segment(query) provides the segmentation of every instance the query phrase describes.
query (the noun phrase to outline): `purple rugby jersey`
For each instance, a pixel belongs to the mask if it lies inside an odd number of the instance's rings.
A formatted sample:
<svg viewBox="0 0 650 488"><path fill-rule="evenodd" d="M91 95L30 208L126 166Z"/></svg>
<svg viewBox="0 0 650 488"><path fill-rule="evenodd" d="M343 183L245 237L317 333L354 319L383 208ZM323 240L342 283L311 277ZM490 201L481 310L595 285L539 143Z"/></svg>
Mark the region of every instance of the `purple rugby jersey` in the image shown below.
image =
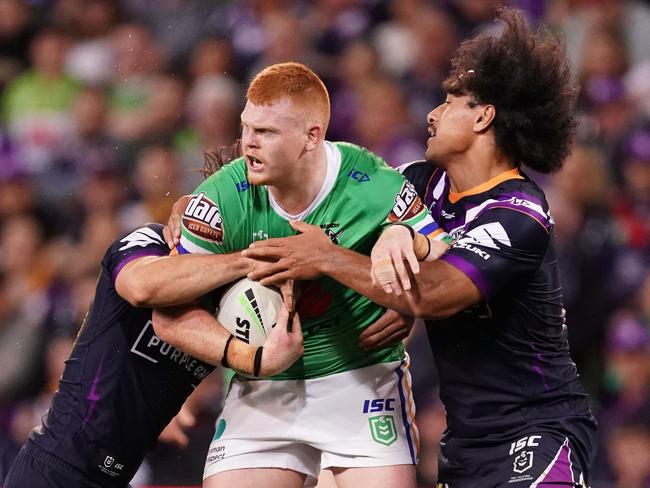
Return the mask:
<svg viewBox="0 0 650 488"><path fill-rule="evenodd" d="M444 171L427 162L419 161L399 168L412 184L440 226L456 241L441 259L465 273L482 293L484 301L447 319L427 324L427 332L440 378L440 395L447 413L447 430L443 438L442 455L454 455L444 449L454 439L480 444L488 439L490 443L511 442L520 434L541 425L571 435L571 419L578 419L580 426L573 437L574 452L587 467L594 453L595 422L589 409L588 398L579 381L576 367L570 357L557 258L554 243L554 224L543 191L519 169L508 171L476 188L460 194L450 191L449 179Z"/></svg>
<svg viewBox="0 0 650 488"><path fill-rule="evenodd" d="M51 405L40 426L31 432L28 441L74 468L87 479L102 487L126 487L140 465L146 453L154 447L160 433L178 412L185 400L214 367L196 359L159 339L153 331L151 309L133 307L116 292L114 284L116 277L125 264L139 257L167 255L169 251L164 241L161 224L148 224L115 240L104 256L93 303L76 340Z"/></svg>

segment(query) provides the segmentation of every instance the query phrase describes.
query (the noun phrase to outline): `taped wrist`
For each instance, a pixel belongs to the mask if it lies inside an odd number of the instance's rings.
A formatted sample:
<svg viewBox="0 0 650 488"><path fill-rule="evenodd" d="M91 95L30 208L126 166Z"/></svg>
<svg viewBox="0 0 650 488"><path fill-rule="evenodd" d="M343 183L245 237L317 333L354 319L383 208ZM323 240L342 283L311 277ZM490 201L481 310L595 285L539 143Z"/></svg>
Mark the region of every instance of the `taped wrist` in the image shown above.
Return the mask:
<svg viewBox="0 0 650 488"><path fill-rule="evenodd" d="M257 350L262 348L254 347L247 344L240 340L236 339L231 334L224 348L224 354L221 362L222 366L235 370L242 373L250 375L255 373ZM261 352L260 354L260 369L261 367Z"/></svg>
<svg viewBox="0 0 650 488"><path fill-rule="evenodd" d="M418 261L422 261L426 259L429 255L431 251L431 244L429 239L425 236L419 233L416 233L413 243L413 250L416 257Z"/></svg>
<svg viewBox="0 0 650 488"><path fill-rule="evenodd" d="M228 361L228 352L231 341L234 339L234 336L231 334L226 341L223 352L222 357L221 364L224 368L228 368L230 367Z"/></svg>
<svg viewBox="0 0 650 488"><path fill-rule="evenodd" d="M259 346L255 354L253 369L253 376L258 377L260 376L261 365L262 361L263 347Z"/></svg>

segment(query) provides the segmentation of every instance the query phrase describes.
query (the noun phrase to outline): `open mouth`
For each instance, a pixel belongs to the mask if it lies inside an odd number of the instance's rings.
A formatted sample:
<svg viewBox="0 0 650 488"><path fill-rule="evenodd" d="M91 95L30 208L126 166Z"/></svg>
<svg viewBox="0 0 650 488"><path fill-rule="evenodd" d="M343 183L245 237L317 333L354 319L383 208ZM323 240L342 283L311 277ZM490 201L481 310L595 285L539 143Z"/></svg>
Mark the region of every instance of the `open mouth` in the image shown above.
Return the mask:
<svg viewBox="0 0 650 488"><path fill-rule="evenodd" d="M429 126L428 129L428 133L430 137L435 137L436 133L436 131L435 127L431 126Z"/></svg>
<svg viewBox="0 0 650 488"><path fill-rule="evenodd" d="M248 167L253 171L260 171L263 167L264 166L262 162L256 158L251 156L246 156L246 159Z"/></svg>

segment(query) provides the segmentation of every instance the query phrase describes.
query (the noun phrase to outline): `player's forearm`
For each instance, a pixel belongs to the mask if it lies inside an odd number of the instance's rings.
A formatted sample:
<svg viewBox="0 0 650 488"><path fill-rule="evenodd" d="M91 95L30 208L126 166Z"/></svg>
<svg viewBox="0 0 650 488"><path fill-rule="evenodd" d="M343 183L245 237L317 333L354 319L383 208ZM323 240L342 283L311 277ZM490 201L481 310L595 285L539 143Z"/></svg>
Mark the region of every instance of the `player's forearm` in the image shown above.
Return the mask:
<svg viewBox="0 0 650 488"><path fill-rule="evenodd" d="M338 247L323 258L322 273L330 277L381 305L404 314L435 320L448 317L480 301L480 295L470 280L463 274L448 264L439 260L421 263L420 273L412 279L412 289L398 296L393 293L385 293L381 287L373 285L370 277L371 263L370 258L350 250Z"/></svg>
<svg viewBox="0 0 650 488"><path fill-rule="evenodd" d="M126 265L117 277L116 286L118 293L134 306L151 308L172 306L189 302L223 285L246 275L249 269L248 260L237 253L219 255L188 255L155 257L150 256L139 259Z"/></svg>
<svg viewBox="0 0 650 488"><path fill-rule="evenodd" d="M217 365L221 363L226 342L231 334L218 323L214 315L198 307L190 306L182 306L154 310L152 321L156 334L165 342L200 360L213 365ZM239 340L232 339L228 348L228 363L231 368L247 373L252 373L255 355L257 347L250 346Z"/></svg>
<svg viewBox="0 0 650 488"><path fill-rule="evenodd" d="M410 301L407 297L386 293L379 287L373 286L371 278L371 261L369 257L338 246L332 246L331 251L326 256L322 256L322 273L344 285L354 290L358 293L381 305L407 315L414 315Z"/></svg>

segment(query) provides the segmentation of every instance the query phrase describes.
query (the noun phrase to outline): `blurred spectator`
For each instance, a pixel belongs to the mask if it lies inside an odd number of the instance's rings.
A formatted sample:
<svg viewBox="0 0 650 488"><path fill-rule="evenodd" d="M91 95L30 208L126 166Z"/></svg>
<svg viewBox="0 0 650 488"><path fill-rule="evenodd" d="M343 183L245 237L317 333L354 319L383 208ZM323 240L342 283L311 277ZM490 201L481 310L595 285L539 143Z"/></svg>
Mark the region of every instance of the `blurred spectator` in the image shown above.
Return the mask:
<svg viewBox="0 0 650 488"><path fill-rule="evenodd" d="M115 27L118 16L118 4L112 0L92 0L76 3L71 14L71 29L78 37L77 42L72 46L67 55L66 64L67 71L78 80L91 85L101 85L109 82L113 74L114 65L113 54L110 38L111 30Z"/></svg>
<svg viewBox="0 0 650 488"><path fill-rule="evenodd" d="M390 165L396 167L406 162L422 158L422 145L415 133L409 119L405 99L399 87L390 81L384 80L377 80L360 86L358 90L359 106L355 123L355 130L356 138L360 144L384 158Z"/></svg>
<svg viewBox="0 0 650 488"><path fill-rule="evenodd" d="M113 169L117 169L119 160L116 141L107 132L106 124L107 120L107 98L103 89L96 87L89 87L82 90L75 99L71 112L72 118L72 129L70 135L62 144L62 148L48 174L47 180L39 180L38 184L39 200L48 205L53 205L60 208L63 213L72 211L72 202L71 196L79 193L81 183L91 174Z"/></svg>
<svg viewBox="0 0 650 488"><path fill-rule="evenodd" d="M607 337L606 354L606 373L601 408L598 414L601 442L599 458L611 460L611 464L597 463L597 478L619 480L623 483L615 486L627 487L636 486L646 488L646 484L636 484L644 480L648 472L641 472L640 480L634 480L639 474L639 469L646 470L648 466L635 466L635 462L630 460L626 464L624 459L634 451L625 447L623 440L640 440L648 433L635 427L632 432L626 422L635 419L650 425L650 331L649 324L645 323L633 312L620 312L611 324ZM624 484L633 480L635 484Z"/></svg>
<svg viewBox="0 0 650 488"><path fill-rule="evenodd" d="M120 216L120 223L123 231L136 227L143 222L165 222L169 215L173 204L181 195L178 185L178 162L171 150L161 146L154 146L146 149L139 155L134 174L134 186L138 191L138 200L126 204Z"/></svg>
<svg viewBox="0 0 650 488"><path fill-rule="evenodd" d="M233 75L234 68L232 49L227 39L221 38L207 38L198 43L193 51L188 71L191 78L195 80L205 76L216 75Z"/></svg>
<svg viewBox="0 0 650 488"><path fill-rule="evenodd" d="M208 33L207 20L210 12L216 4L211 0L130 0L123 3L125 10L149 29L156 41L167 54L172 67L181 68L188 56L199 39Z"/></svg>
<svg viewBox="0 0 650 488"><path fill-rule="evenodd" d="M580 68L580 54L588 45L588 33L591 29L604 27L621 32L622 40L625 46L632 64L649 59L650 55L647 49L647 44L650 37L650 8L646 3L635 0L569 0L564 2L570 9L567 16L562 20L562 30L570 60L572 60L577 72Z"/></svg>
<svg viewBox="0 0 650 488"><path fill-rule="evenodd" d="M429 6L424 6L413 11L409 20L410 24L409 28L416 41L415 48L415 59L409 70L402 77L405 93L409 93L410 100L409 105L410 115L419 127L423 127L423 122L430 110L444 100L444 94L440 85L448 73L451 54L458 44L457 29L449 15L440 9Z"/></svg>
<svg viewBox="0 0 650 488"><path fill-rule="evenodd" d="M180 189L182 193L189 193L203 180L202 175L195 170L202 168L204 152L217 150L221 147L230 145L238 138L239 130L239 116L243 100L242 91L235 80L224 74L203 75L194 81L187 98L186 107L189 125L176 134L174 141L174 147L178 153L181 161L179 173L180 183Z"/></svg>
<svg viewBox="0 0 650 488"><path fill-rule="evenodd" d="M621 191L613 201L612 212L617 221L621 238L625 245L625 260L621 262L620 270L617 276L617 286L630 296L640 286L645 274L650 267L650 124L646 122L631 129L630 133L624 137L621 151L616 153L615 168L621 179Z"/></svg>
<svg viewBox="0 0 650 488"><path fill-rule="evenodd" d="M650 488L650 427L646 418L645 421L629 421L619 428L612 432L606 442L610 447L609 461L613 471L613 480L607 487L618 488Z"/></svg>
<svg viewBox="0 0 650 488"><path fill-rule="evenodd" d="M26 2L19 0L0 0L0 90L10 80L14 78L19 72L27 67L28 63L29 46L35 33L30 17L30 13Z"/></svg>
<svg viewBox="0 0 650 488"><path fill-rule="evenodd" d="M650 118L650 59L641 63L635 64L624 77L624 83L631 103L638 108L642 117Z"/></svg>
<svg viewBox="0 0 650 488"><path fill-rule="evenodd" d="M115 58L115 67L113 73L112 91L110 103L111 110L109 122L109 129L112 134L119 139L127 141L139 138L150 128L146 126L144 109L153 92L154 79L162 64L163 53L155 43L149 32L144 26L136 24L122 24L112 33L112 42Z"/></svg>
<svg viewBox="0 0 650 488"><path fill-rule="evenodd" d="M614 269L614 262L620 247L619 232L609 212L610 198L614 193L607 181L609 177L603 155L594 147L578 144L560 172L554 175L548 183L546 192L555 222L561 273L562 289L572 356L577 364L586 385L592 389L597 386L602 366L599 357L607 317L618 305L618 291L609 286Z"/></svg>
<svg viewBox="0 0 650 488"><path fill-rule="evenodd" d="M48 169L55 155L59 153L61 142L67 138L71 130L71 118L69 112L78 89L78 84L64 73L63 68L65 55L69 42L68 36L61 31L50 28L39 32L31 46L31 58L33 67L17 78L8 85L3 97L2 114L10 135L16 141L18 157L30 173L38 174Z"/></svg>
<svg viewBox="0 0 650 488"><path fill-rule="evenodd" d="M612 30L604 28L595 28L588 32L582 55L581 69L579 79L583 87L579 103L589 122L592 137L597 136L611 142L615 140L635 116L635 107L631 104L626 92L623 77L628 68L627 53L621 38Z"/></svg>
<svg viewBox="0 0 650 488"><path fill-rule="evenodd" d="M42 231L36 219L30 216L11 216L3 224L0 234L0 291L2 298L2 305L0 309L0 379L0 405L12 398L18 397L32 391L39 378L34 373L40 369L40 358L38 354L43 340L39 330L47 312L46 302L44 292L51 276L51 269L39 256L43 243Z"/></svg>
<svg viewBox="0 0 650 488"><path fill-rule="evenodd" d="M331 116L327 137L331 140L354 140L355 120L359 118L364 118L359 112L360 108L359 93L361 86L372 83L380 77L377 54L371 46L364 41L356 41L347 46L339 58L339 68L330 82Z"/></svg>

